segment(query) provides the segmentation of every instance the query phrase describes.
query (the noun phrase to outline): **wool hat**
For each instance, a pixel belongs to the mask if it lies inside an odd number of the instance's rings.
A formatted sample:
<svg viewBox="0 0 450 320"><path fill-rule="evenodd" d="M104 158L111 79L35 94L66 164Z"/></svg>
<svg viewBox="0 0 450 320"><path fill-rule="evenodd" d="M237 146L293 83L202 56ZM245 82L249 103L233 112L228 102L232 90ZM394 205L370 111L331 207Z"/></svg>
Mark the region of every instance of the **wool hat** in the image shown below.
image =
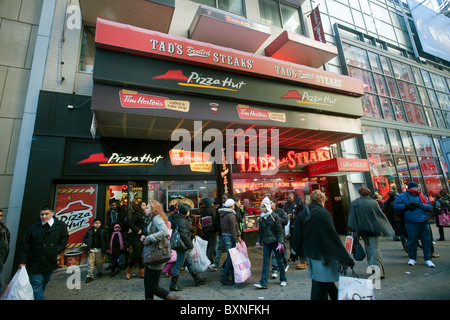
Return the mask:
<svg viewBox="0 0 450 320"><path fill-rule="evenodd" d="M416 182L412 181L408 184L408 189L411 189L415 187L417 187L420 185Z"/></svg>
<svg viewBox="0 0 450 320"><path fill-rule="evenodd" d="M224 205L224 207L233 207L235 203L236 202L232 199L227 199Z"/></svg>
<svg viewBox="0 0 450 320"><path fill-rule="evenodd" d="M203 201L206 206L210 206L213 202L213 199L211 198L204 198Z"/></svg>
<svg viewBox="0 0 450 320"><path fill-rule="evenodd" d="M261 205L264 205L267 209L271 209L271 200L266 196L261 203Z"/></svg>

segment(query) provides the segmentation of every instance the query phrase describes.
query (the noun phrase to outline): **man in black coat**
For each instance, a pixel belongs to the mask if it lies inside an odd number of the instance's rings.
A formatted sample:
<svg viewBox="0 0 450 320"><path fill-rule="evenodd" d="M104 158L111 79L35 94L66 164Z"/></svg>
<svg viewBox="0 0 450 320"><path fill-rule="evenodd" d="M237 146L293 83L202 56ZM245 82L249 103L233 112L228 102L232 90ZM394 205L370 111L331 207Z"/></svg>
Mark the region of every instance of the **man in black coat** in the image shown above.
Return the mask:
<svg viewBox="0 0 450 320"><path fill-rule="evenodd" d="M58 219L53 218L53 209L49 206L44 206L40 212L40 222L34 224L29 227L22 244L19 257L19 268L26 266L29 277L33 290L35 300L44 300L44 291L46 286L50 280L52 272L57 268L57 255L65 249L68 242L69 236L66 224Z"/></svg>

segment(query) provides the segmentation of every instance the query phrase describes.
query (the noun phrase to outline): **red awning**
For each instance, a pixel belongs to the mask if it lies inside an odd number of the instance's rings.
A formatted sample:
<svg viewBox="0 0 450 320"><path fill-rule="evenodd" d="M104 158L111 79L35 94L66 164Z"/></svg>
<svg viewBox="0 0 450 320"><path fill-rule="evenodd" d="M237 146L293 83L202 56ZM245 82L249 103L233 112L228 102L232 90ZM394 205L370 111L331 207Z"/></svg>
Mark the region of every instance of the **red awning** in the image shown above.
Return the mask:
<svg viewBox="0 0 450 320"><path fill-rule="evenodd" d="M277 59L291 62L315 68L318 68L322 66L327 62L338 55L338 51L336 47L332 45L323 43L303 36L286 31L284 31L265 48L265 55Z"/></svg>
<svg viewBox="0 0 450 320"><path fill-rule="evenodd" d="M308 173L309 177L316 176L336 176L352 174L352 173L365 172L369 171L369 164L367 159L361 159L339 158L334 158L329 160L314 163L306 166Z"/></svg>

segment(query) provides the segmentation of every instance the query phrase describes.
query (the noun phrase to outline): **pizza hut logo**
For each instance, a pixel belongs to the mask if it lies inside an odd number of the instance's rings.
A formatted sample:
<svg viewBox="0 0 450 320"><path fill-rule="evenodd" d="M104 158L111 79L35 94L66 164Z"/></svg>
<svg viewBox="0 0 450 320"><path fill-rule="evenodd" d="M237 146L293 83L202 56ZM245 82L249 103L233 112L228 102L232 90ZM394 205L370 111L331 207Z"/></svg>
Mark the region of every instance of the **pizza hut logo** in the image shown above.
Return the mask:
<svg viewBox="0 0 450 320"><path fill-rule="evenodd" d="M73 202L69 203L68 206L56 213L56 217L67 225L69 235L76 232L91 227L89 222L93 215L93 207L85 203L81 200Z"/></svg>

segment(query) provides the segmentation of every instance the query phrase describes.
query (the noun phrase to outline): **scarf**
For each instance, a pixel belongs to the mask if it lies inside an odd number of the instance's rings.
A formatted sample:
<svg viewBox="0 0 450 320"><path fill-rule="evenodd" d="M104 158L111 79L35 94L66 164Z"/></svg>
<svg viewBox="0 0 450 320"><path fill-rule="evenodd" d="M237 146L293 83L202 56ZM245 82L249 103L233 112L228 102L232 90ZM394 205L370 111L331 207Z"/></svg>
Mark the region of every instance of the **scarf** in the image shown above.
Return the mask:
<svg viewBox="0 0 450 320"><path fill-rule="evenodd" d="M415 196L419 196L421 201L421 203L428 204L429 204L428 200L424 197L420 190L407 189L405 190L411 193L411 194Z"/></svg>
<svg viewBox="0 0 450 320"><path fill-rule="evenodd" d="M116 235L117 235L119 239L120 249L123 250L123 239L120 226L117 224L113 227L118 226L119 226L119 231L114 231L112 234L110 241L110 246L111 250L113 246L113 240Z"/></svg>

